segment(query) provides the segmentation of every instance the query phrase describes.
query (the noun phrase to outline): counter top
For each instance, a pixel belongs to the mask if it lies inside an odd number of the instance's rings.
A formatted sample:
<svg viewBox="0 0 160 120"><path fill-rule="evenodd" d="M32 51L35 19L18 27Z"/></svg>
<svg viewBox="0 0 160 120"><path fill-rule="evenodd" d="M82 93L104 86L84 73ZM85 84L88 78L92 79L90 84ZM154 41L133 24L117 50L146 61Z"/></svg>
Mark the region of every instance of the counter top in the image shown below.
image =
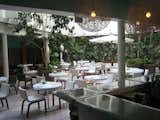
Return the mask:
<svg viewBox="0 0 160 120"><path fill-rule="evenodd" d="M79 115L83 118L79 120L85 120L90 119L95 120L98 118L102 120L106 120L106 118L115 118L112 120L159 120L160 116L160 110L158 109L147 106L137 103L123 99L113 96L106 94L101 93L93 90L85 89L86 88L82 89L71 90L60 92L57 94L60 95L59 93L61 93L61 98L66 100L67 101L71 104L72 104L76 103L79 111L78 113L82 115ZM90 109L91 112L85 110ZM95 111L97 112L92 112ZM81 116L86 116L84 117ZM103 114L103 118L102 116Z"/></svg>
<svg viewBox="0 0 160 120"><path fill-rule="evenodd" d="M122 119L123 120L158 120L160 117L160 110L155 108L150 107L133 102L123 99L115 97L110 95L104 94L100 95L98 95L82 99L77 102L81 102L79 103L87 105L95 109L105 112L108 112L112 114L118 118Z"/></svg>

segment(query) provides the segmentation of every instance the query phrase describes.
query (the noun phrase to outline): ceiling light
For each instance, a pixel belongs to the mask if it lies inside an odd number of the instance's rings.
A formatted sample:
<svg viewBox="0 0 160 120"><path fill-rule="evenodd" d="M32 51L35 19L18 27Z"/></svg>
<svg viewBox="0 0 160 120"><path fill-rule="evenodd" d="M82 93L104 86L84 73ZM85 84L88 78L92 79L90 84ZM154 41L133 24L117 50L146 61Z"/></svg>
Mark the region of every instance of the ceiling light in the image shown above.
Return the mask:
<svg viewBox="0 0 160 120"><path fill-rule="evenodd" d="M150 18L151 16L151 12L147 11L149 12L146 12L146 18Z"/></svg>
<svg viewBox="0 0 160 120"><path fill-rule="evenodd" d="M91 14L91 17L95 18L96 17L96 13L94 9L93 12L92 10L90 16Z"/></svg>
<svg viewBox="0 0 160 120"><path fill-rule="evenodd" d="M140 22L138 21L136 21L136 25L139 26L140 24Z"/></svg>

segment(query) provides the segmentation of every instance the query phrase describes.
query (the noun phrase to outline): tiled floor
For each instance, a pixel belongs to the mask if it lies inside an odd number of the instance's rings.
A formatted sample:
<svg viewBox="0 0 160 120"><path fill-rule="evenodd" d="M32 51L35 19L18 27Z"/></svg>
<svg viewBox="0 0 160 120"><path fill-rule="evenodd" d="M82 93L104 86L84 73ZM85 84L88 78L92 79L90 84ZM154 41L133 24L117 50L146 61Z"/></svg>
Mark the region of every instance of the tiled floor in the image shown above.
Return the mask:
<svg viewBox="0 0 160 120"><path fill-rule="evenodd" d="M4 108L2 108L0 103L0 120L70 120L69 116L69 112L67 103L65 102L63 102L62 109L59 109L58 106L58 100L56 96L55 99L55 105L53 108L51 104L52 98L50 95L50 107L51 107L47 113L45 115L44 110L44 106L43 102L39 105L41 105L40 110L38 110L37 104L33 104L31 107L30 112L30 117L28 118L26 118L26 114L27 104L26 102L24 109L24 115L20 114L22 100L19 94L15 94L13 90L11 94L8 98L9 105L10 109L8 110L5 105L5 107ZM30 92L33 93L33 91Z"/></svg>

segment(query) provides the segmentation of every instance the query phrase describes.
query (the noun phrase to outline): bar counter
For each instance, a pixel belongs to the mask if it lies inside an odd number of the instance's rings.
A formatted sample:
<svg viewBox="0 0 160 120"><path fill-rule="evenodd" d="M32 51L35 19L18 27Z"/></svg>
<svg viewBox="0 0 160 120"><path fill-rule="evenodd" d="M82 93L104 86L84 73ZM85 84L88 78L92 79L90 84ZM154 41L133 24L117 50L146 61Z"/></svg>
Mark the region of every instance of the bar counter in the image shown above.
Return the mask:
<svg viewBox="0 0 160 120"><path fill-rule="evenodd" d="M69 102L70 114L71 120L117 120L159 120L160 118L160 110L155 108L150 107L133 102L107 94L101 93L93 90L87 89L83 88L85 89L68 90L64 91L60 91L56 93L59 97Z"/></svg>

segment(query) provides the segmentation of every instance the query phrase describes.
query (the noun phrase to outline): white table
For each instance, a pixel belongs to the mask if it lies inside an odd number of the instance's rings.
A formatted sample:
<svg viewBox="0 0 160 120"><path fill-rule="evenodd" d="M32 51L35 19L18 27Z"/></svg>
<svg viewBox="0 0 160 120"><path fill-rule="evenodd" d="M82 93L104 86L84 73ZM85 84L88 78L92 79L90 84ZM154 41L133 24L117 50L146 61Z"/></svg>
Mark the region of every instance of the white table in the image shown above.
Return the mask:
<svg viewBox="0 0 160 120"><path fill-rule="evenodd" d="M59 82L51 82L47 81L44 83L40 82L33 85L33 89L36 90L54 90L61 87L61 83Z"/></svg>
<svg viewBox="0 0 160 120"><path fill-rule="evenodd" d="M18 67L26 67L33 66L33 64L19 64Z"/></svg>
<svg viewBox="0 0 160 120"><path fill-rule="evenodd" d="M31 70L24 72L24 74L29 76L34 77L37 75L38 71L36 70Z"/></svg>
<svg viewBox="0 0 160 120"><path fill-rule="evenodd" d="M49 76L52 77L64 77L68 76L69 73L65 72L55 72L53 73L49 73Z"/></svg>
<svg viewBox="0 0 160 120"><path fill-rule="evenodd" d="M106 80L108 78L107 75L86 75L88 76L84 76L84 80Z"/></svg>
<svg viewBox="0 0 160 120"><path fill-rule="evenodd" d="M101 75L90 75L84 76L84 80L88 81L92 81L94 85L95 83L96 85L99 84L109 83L112 82L112 79L109 79L108 75L103 74Z"/></svg>
<svg viewBox="0 0 160 120"><path fill-rule="evenodd" d="M7 82L8 82L8 77L2 76L0 78L0 83Z"/></svg>
<svg viewBox="0 0 160 120"><path fill-rule="evenodd" d="M23 68L23 72L27 72L28 71L30 66L33 66L33 64L19 64L18 67L22 67Z"/></svg>
<svg viewBox="0 0 160 120"><path fill-rule="evenodd" d="M60 64L62 68L70 68L68 67L72 64L64 62Z"/></svg>
<svg viewBox="0 0 160 120"><path fill-rule="evenodd" d="M37 91L45 91L47 99L48 99L48 109L49 107L49 97L48 93L49 95L48 91L56 90L62 86L60 82L53 82L45 81L44 83L40 82L33 85L33 89Z"/></svg>
<svg viewBox="0 0 160 120"><path fill-rule="evenodd" d="M126 70L126 74L131 75L135 75L136 77L137 73L139 75L143 73L145 71L143 69L131 67L127 67ZM113 73L118 74L118 69L113 68L111 69L110 69L109 73Z"/></svg>
<svg viewBox="0 0 160 120"><path fill-rule="evenodd" d="M80 71L88 71L89 69L89 67L81 67L79 66L75 68L75 70Z"/></svg>
<svg viewBox="0 0 160 120"><path fill-rule="evenodd" d="M49 73L50 78L51 77L54 77L55 81L57 81L61 82L61 83L64 89L66 85L66 81L72 78L69 78L69 73L67 72L56 72L54 73Z"/></svg>

